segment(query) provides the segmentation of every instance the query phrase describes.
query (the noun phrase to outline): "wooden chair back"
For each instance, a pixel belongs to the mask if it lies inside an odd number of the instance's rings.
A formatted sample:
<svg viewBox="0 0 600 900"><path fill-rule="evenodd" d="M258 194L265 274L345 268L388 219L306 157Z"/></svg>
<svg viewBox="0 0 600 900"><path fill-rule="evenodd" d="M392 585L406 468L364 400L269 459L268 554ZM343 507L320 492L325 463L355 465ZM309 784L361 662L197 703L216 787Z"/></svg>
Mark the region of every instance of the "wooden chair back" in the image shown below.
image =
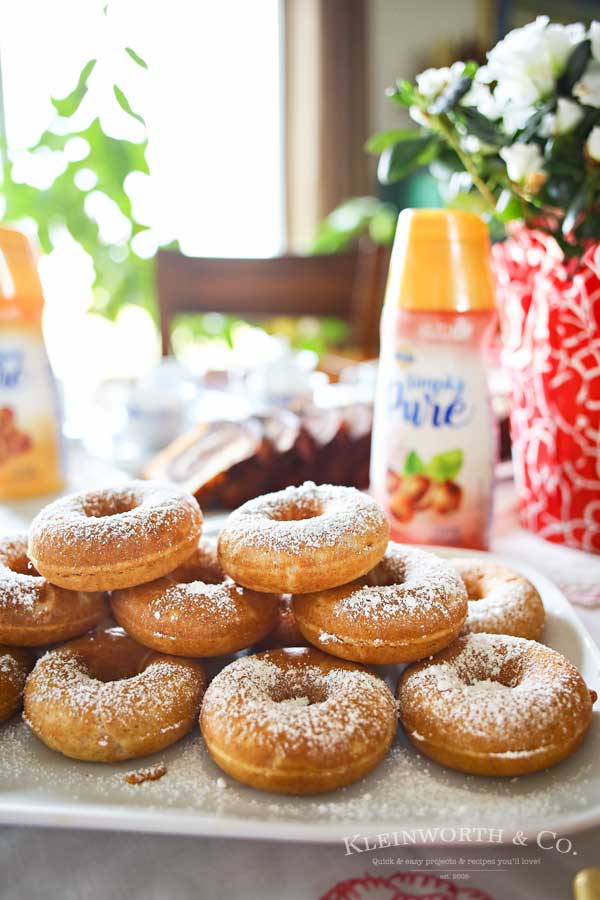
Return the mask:
<svg viewBox="0 0 600 900"><path fill-rule="evenodd" d="M161 250L157 257L157 279L162 347L163 355L168 355L170 348L170 335L173 318L178 314L215 312L238 315L242 318L269 318L277 316L335 316L347 321L350 326L350 341L365 357L377 354L379 320L389 257L387 249L368 244L351 251L332 255L308 256L283 255L278 257L255 259L205 258L187 257L175 251Z"/></svg>

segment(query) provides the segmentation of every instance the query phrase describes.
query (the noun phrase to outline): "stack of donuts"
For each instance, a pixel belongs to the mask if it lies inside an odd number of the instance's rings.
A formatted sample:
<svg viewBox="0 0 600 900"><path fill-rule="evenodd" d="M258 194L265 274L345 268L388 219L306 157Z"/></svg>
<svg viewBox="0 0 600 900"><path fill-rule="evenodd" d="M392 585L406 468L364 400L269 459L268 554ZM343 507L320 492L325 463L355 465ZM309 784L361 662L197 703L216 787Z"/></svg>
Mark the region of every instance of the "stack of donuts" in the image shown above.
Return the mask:
<svg viewBox="0 0 600 900"><path fill-rule="evenodd" d="M330 791L363 777L387 755L397 731L398 716L410 741L433 760L463 772L492 775L522 775L555 764L577 749L589 726L595 697L571 663L539 642L545 612L536 588L519 573L475 559L452 559L390 542L385 514L371 498L351 488L309 483L252 499L230 515L215 544L202 538L202 514L194 497L164 484L138 481L116 489L81 493L57 500L38 513L29 532L0 542L0 722L12 715L23 701L25 722L45 745L73 759L113 763L160 751L191 731L199 717L202 736L216 765L239 781L263 790L296 794ZM400 665L397 699L373 665ZM204 659L219 671L208 684Z"/></svg>

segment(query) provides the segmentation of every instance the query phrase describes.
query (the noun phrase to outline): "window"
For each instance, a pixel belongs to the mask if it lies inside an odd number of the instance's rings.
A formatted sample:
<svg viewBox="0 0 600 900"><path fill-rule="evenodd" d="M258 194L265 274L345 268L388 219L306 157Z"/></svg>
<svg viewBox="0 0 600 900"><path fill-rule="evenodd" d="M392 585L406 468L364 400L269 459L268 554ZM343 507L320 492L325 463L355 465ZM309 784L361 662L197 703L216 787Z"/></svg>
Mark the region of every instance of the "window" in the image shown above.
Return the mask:
<svg viewBox="0 0 600 900"><path fill-rule="evenodd" d="M6 126L10 147L20 149L33 142L52 118L51 95L62 96L70 91L85 61L98 57L109 81L118 72L130 98L147 121L152 178L131 186L131 193L150 218L159 241L178 239L184 252L194 255L265 256L276 254L283 246L280 13L278 0L195 0L171 0L167 4L130 0L110 1L105 17L102 4L91 0L24 0L6 5L1 15L0 46L4 85ZM115 101L108 90L104 122L117 137L136 137L124 131L118 115L109 116ZM118 49L130 45L149 62L149 72L139 72Z"/></svg>
<svg viewBox="0 0 600 900"><path fill-rule="evenodd" d="M150 175L130 175L126 187L141 219L151 227L135 250L142 256L151 256L158 246L178 239L185 254L215 256L270 256L283 248L281 20L280 0L170 0L165 4L140 0L110 0L105 14L105 0L23 0L5 5L0 14L0 41L6 132L12 155L31 146L56 115L49 99L69 94L85 62L99 59L89 83L95 114L99 112L104 129L114 137L140 141L135 122L122 114L112 93L115 77L126 92L132 107L143 115L147 126ZM88 314L93 272L88 258L66 233L41 266L47 302L45 330L49 353L56 374L65 384L68 415L85 406L95 383L105 377L136 375L158 358L158 337L147 313L139 307L124 306L114 323ZM55 176L52 159L23 155L23 166L35 166L32 183L43 188ZM120 228L120 214L114 205L98 202L95 211L102 235ZM123 51L130 46L148 62L148 70L139 67Z"/></svg>

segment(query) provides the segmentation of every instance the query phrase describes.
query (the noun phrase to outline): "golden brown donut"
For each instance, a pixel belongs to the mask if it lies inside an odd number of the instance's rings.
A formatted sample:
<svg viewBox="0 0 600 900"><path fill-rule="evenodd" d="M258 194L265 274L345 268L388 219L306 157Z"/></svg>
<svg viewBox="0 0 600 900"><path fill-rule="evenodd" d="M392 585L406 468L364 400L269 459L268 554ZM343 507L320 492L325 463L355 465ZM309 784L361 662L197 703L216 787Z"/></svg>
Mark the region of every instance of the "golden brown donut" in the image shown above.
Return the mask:
<svg viewBox="0 0 600 900"><path fill-rule="evenodd" d="M570 755L581 743L590 725L596 694L589 690L575 667L561 654L536 642L505 635L471 634L461 638L433 658L409 666L400 679L398 691L401 721L410 740L422 752L441 764L470 774L510 776L531 773L554 765Z"/></svg>
<svg viewBox="0 0 600 900"><path fill-rule="evenodd" d="M311 643L335 656L360 662L377 664L406 662L425 657L448 645L459 634L467 613L467 596L463 583L454 568L441 558L422 550L390 542L383 560L367 575L350 584L320 592L293 597L293 610L300 630Z"/></svg>
<svg viewBox="0 0 600 900"><path fill-rule="evenodd" d="M95 591L128 587L154 580L173 570L192 554L200 536L202 524L202 515L195 498L170 486L155 482L133 481L122 487L78 493L57 500L43 509L33 521L29 536L29 556L38 571L51 582L67 589Z"/></svg>
<svg viewBox="0 0 600 900"><path fill-rule="evenodd" d="M505 634L530 639L538 639L543 629L545 616L544 607L539 593L529 580L510 568L482 560L476 557L459 557L450 560L464 582L469 597L467 618L462 630L463 634L474 632Z"/></svg>
<svg viewBox="0 0 600 900"><path fill-rule="evenodd" d="M26 684L24 698L24 717L36 736L50 748L74 759L102 762L113 762L144 756L163 749L180 739L193 727L206 684L206 677L199 662L157 654L138 644L117 627L77 639L49 652L38 661Z"/></svg>
<svg viewBox="0 0 600 900"><path fill-rule="evenodd" d="M389 533L389 527L383 511L373 499L352 488L305 482L301 487L291 487L250 500L230 515L218 538L218 556L223 570L238 583L257 591L284 593L305 593L344 584L370 570L384 555Z"/></svg>
<svg viewBox="0 0 600 900"><path fill-rule="evenodd" d="M133 637L145 646L179 656L210 657L231 653L246 648L265 637L274 628L279 602L278 595L259 593L240 587L224 574L217 562L215 543L203 540L193 556L171 574L148 584L112 592L112 608L115 619Z"/></svg>
<svg viewBox="0 0 600 900"><path fill-rule="evenodd" d="M220 672L211 683L206 693L201 712L201 729L210 754L223 770L241 782L263 790L287 794L305 794L329 791L360 779L375 767L387 754L396 731L396 710L393 696L382 680L361 666L333 659L313 649L298 648L268 651L236 660Z"/></svg>
<svg viewBox="0 0 600 900"><path fill-rule="evenodd" d="M0 646L0 723L4 722L18 710L21 705L23 691L27 676L33 665L33 659L27 651L15 648Z"/></svg>
<svg viewBox="0 0 600 900"><path fill-rule="evenodd" d="M104 593L70 591L55 586L39 575L29 561L27 554L27 536L23 533L0 540L0 642L17 646L40 646L73 638L96 626L107 614L108 608Z"/></svg>

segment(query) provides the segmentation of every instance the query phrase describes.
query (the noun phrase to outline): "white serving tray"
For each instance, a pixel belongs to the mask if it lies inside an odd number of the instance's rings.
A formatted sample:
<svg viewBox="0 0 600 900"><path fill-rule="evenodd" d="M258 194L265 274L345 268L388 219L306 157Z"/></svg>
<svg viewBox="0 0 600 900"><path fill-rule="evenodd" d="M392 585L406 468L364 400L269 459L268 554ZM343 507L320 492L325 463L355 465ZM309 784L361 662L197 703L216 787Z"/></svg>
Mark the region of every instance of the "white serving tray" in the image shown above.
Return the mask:
<svg viewBox="0 0 600 900"><path fill-rule="evenodd" d="M17 716L0 729L0 823L316 842L333 842L349 836L404 832L408 841L427 844L461 842L468 833L459 829L480 829L479 841L489 834L493 841L510 842L518 832L530 840L543 828L565 834L600 824L600 709L596 709L590 732L578 753L550 771L513 779L485 778L461 775L427 760L409 745L401 730L389 758L365 780L335 793L305 798L290 798L258 792L235 782L221 772L208 757L198 730L178 744L153 757L116 765L88 764L66 759L41 745ZM590 687L600 693L600 652L560 591L545 577L526 566L495 554L484 555L520 570L536 584L546 606L547 622L542 640L568 657L579 669ZM167 774L159 780L131 786L121 779L125 772L161 762L167 766ZM382 674L395 683L401 667L387 666ZM465 553L438 548L445 556Z"/></svg>

